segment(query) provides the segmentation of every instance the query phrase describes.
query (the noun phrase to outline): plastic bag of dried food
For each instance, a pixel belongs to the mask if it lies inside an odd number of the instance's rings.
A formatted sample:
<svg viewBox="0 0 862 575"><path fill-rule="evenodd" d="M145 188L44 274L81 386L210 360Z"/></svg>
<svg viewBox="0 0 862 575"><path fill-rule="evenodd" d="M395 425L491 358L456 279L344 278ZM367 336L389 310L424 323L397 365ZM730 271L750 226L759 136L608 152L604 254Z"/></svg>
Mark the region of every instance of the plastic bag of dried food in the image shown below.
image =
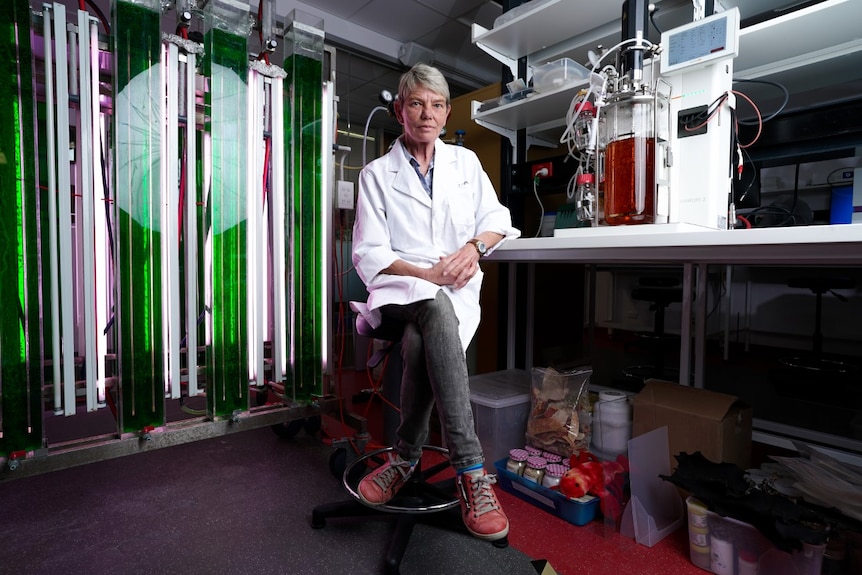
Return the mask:
<svg viewBox="0 0 862 575"><path fill-rule="evenodd" d="M559 372L552 368L532 368L531 411L527 422L526 441L527 445L559 455L565 458L589 449L591 417L589 411L589 380L593 369L589 367L583 367L573 370Z"/></svg>

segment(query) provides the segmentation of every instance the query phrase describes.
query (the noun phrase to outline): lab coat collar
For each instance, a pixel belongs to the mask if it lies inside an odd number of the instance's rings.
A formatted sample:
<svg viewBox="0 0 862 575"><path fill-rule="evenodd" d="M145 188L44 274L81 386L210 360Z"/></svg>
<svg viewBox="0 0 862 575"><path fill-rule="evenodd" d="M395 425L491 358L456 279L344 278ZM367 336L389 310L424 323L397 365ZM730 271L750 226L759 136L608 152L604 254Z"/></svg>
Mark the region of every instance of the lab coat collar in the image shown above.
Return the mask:
<svg viewBox="0 0 862 575"><path fill-rule="evenodd" d="M408 156L402 142L402 137L399 137L389 155L389 170L397 173L392 188L397 191L414 197L425 204L432 205L432 199L424 190L407 158ZM435 142L435 176L432 191L436 188L439 180L437 176L442 172L447 173L448 169L440 170L440 166L456 161L455 153L439 138Z"/></svg>

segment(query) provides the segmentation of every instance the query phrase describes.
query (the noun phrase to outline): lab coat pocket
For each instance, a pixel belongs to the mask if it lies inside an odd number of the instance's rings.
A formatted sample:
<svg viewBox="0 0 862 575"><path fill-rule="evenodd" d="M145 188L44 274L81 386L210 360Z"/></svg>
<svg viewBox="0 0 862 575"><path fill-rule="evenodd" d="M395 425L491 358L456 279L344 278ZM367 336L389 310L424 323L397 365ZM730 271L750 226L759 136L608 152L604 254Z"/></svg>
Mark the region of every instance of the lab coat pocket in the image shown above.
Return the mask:
<svg viewBox="0 0 862 575"><path fill-rule="evenodd" d="M449 208L452 222L458 233L468 235L472 237L476 223L475 212L472 195L465 181L464 186L455 188L455 192L449 195Z"/></svg>

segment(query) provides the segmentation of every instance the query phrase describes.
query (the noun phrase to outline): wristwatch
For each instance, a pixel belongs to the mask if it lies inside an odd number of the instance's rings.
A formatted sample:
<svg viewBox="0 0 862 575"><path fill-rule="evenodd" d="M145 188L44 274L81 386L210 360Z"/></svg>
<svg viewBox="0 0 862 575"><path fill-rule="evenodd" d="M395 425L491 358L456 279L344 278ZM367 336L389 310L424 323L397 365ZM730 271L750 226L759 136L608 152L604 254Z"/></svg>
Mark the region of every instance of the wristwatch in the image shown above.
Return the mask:
<svg viewBox="0 0 862 575"><path fill-rule="evenodd" d="M486 244L482 240L474 238L466 242L473 245L476 249L480 257L484 256L488 253L488 249Z"/></svg>

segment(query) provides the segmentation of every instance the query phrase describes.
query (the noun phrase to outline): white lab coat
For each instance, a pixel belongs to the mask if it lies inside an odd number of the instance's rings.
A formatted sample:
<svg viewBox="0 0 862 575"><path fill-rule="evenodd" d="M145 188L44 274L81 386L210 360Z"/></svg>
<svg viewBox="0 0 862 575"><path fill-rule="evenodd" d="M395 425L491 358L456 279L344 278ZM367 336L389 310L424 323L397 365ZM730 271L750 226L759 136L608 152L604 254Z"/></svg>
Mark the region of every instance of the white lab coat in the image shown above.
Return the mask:
<svg viewBox="0 0 862 575"><path fill-rule="evenodd" d="M406 304L434 298L441 288L451 299L460 323L459 335L465 352L474 335L480 320L479 296L483 274L481 270L461 289L437 285L419 278L379 273L399 259L420 267L432 267L441 257L455 252L480 233L490 231L503 235L505 239L519 237L520 231L513 227L509 210L499 202L495 191L475 153L469 149L436 140L432 197L428 196L408 160L399 137L387 154L369 163L361 172L353 236L353 264L369 293L367 305L358 309L374 328L380 325L379 307L389 304Z"/></svg>

